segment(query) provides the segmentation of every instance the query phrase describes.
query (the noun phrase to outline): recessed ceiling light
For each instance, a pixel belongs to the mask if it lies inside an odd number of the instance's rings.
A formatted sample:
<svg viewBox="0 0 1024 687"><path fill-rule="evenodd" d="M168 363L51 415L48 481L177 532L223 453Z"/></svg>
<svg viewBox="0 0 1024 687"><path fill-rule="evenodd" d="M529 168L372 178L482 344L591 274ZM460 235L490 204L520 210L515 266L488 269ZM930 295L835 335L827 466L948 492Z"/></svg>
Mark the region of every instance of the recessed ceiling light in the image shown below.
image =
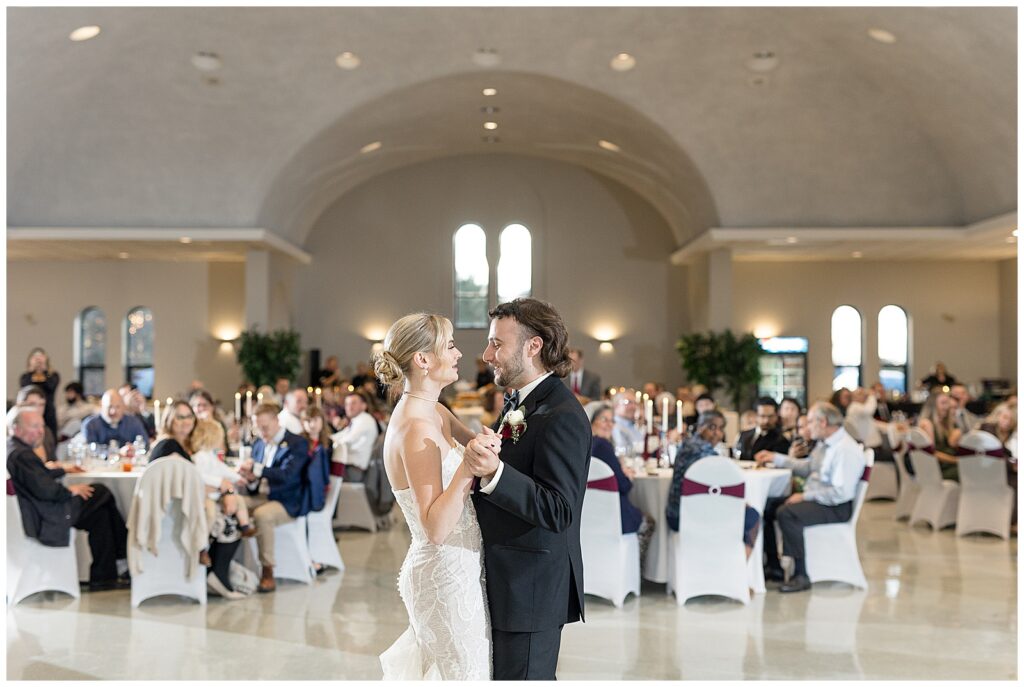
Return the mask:
<svg viewBox="0 0 1024 687"><path fill-rule="evenodd" d="M786 243L789 244L796 244L798 241L797 237L793 236L790 236L786 238Z"/></svg>
<svg viewBox="0 0 1024 687"><path fill-rule="evenodd" d="M497 95L497 89L493 88L485 88L481 91L483 95L488 97Z"/></svg>
<svg viewBox="0 0 1024 687"><path fill-rule="evenodd" d="M868 30L868 35L873 39L879 42L887 44L892 44L896 42L896 36L892 33L886 30L879 28L872 28Z"/></svg>
<svg viewBox="0 0 1024 687"><path fill-rule="evenodd" d="M603 139L598 141L598 146L602 148L611 152L621 152L621 148L616 144L612 142Z"/></svg>
<svg viewBox="0 0 1024 687"><path fill-rule="evenodd" d="M779 65L779 58L771 51L766 50L764 51L755 52L751 58L747 60L746 65L752 71L760 73L768 72L773 70Z"/></svg>
<svg viewBox="0 0 1024 687"><path fill-rule="evenodd" d="M498 124L492 121L488 121L483 124L484 128L488 130L494 130L498 128Z"/></svg>
<svg viewBox="0 0 1024 687"><path fill-rule="evenodd" d="M360 150L361 153L364 154L370 153L380 149L382 146L382 141L375 141L370 143L363 146Z"/></svg>
<svg viewBox="0 0 1024 687"><path fill-rule="evenodd" d="M479 66L484 67L494 67L501 63L501 58L496 49L492 48L480 48L472 55L472 61Z"/></svg>
<svg viewBox="0 0 1024 687"><path fill-rule="evenodd" d="M636 65L636 58L628 53L623 52L618 54L613 57L610 63L611 68L616 71L623 72L633 69Z"/></svg>
<svg viewBox="0 0 1024 687"><path fill-rule="evenodd" d="M118 254L118 258L123 260L124 259L128 259L130 256L128 252L119 252Z"/></svg>
<svg viewBox="0 0 1024 687"><path fill-rule="evenodd" d="M219 56L215 53L207 51L197 51L191 58L191 62L193 66L201 71L208 72L215 71L221 68L222 62Z"/></svg>
<svg viewBox="0 0 1024 687"><path fill-rule="evenodd" d="M180 243L185 244L191 244L193 240L189 237L181 237L179 240Z"/></svg>
<svg viewBox="0 0 1024 687"><path fill-rule="evenodd" d="M69 34L69 39L75 42L79 42L91 39L100 34L101 28L95 25L89 25L77 28Z"/></svg>
<svg viewBox="0 0 1024 687"><path fill-rule="evenodd" d="M361 59L353 52L346 51L338 55L335 60L337 67L347 70L353 70L359 67L361 63Z"/></svg>
<svg viewBox="0 0 1024 687"><path fill-rule="evenodd" d="M860 251L855 251L851 253L851 257L855 258L859 258L863 257L863 253Z"/></svg>

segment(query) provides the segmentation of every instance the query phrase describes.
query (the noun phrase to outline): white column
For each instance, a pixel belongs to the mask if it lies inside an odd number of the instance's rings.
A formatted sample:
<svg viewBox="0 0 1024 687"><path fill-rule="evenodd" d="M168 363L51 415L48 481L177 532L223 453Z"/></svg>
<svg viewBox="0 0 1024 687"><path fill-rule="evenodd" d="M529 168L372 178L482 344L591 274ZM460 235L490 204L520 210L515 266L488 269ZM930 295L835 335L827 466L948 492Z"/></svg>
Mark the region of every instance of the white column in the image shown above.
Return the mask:
<svg viewBox="0 0 1024 687"><path fill-rule="evenodd" d="M719 331L732 327L732 267L731 248L718 248L708 253L708 326L711 330Z"/></svg>

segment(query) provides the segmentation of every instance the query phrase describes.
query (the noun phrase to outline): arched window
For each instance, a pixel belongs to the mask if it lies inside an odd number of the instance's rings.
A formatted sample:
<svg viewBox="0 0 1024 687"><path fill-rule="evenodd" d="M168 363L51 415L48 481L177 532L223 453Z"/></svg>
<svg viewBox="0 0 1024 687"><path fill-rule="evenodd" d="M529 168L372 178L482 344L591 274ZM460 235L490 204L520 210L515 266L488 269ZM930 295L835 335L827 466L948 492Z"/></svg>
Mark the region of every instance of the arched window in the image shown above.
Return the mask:
<svg viewBox="0 0 1024 687"><path fill-rule="evenodd" d="M903 308L892 304L882 307L878 314L878 349L880 368L880 380L887 391L907 392L908 364L908 338L909 330L907 313Z"/></svg>
<svg viewBox="0 0 1024 687"><path fill-rule="evenodd" d="M469 328L487 328L489 323L487 315L488 305L489 275L490 271L486 253L486 236L482 228L475 224L466 224L459 228L454 234L455 296L455 327L464 329Z"/></svg>
<svg viewBox="0 0 1024 687"><path fill-rule="evenodd" d="M149 308L139 306L129 310L124 323L124 344L126 380L136 385L141 392L148 398L152 397L154 382L153 354L154 334L153 315Z"/></svg>
<svg viewBox="0 0 1024 687"><path fill-rule="evenodd" d="M833 391L843 388L853 389L861 385L862 345L862 319L858 310L848 305L841 305L832 313L831 326L832 360L834 370L832 386Z"/></svg>
<svg viewBox="0 0 1024 687"><path fill-rule="evenodd" d="M86 307L75 319L75 353L78 378L87 395L102 395L105 389L106 321L103 311L96 307Z"/></svg>
<svg viewBox="0 0 1024 687"><path fill-rule="evenodd" d="M500 236L500 254L497 273L497 294L499 304L520 297L530 296L532 291L532 240L530 230L520 224L512 224L505 227Z"/></svg>

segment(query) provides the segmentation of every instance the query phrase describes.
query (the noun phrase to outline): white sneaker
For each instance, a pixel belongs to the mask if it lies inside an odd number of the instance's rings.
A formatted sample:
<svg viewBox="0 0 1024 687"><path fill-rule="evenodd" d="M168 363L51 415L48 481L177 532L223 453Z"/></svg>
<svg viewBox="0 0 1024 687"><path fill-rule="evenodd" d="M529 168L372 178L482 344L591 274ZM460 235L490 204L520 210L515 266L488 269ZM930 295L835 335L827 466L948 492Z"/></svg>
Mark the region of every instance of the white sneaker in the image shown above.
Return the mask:
<svg viewBox="0 0 1024 687"><path fill-rule="evenodd" d="M211 570L207 577L207 581L208 589L220 596L229 600L236 600L244 598L246 595L237 591L229 590Z"/></svg>

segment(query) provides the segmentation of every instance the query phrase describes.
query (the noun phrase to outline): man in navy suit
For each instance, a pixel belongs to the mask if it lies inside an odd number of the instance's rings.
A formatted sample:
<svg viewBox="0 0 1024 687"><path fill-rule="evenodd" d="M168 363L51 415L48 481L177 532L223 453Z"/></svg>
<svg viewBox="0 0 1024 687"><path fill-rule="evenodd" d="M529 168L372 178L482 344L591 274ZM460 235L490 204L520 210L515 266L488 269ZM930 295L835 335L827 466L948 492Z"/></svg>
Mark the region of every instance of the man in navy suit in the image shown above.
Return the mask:
<svg viewBox="0 0 1024 687"><path fill-rule="evenodd" d="M581 405L561 380L571 369L567 348L568 336L562 319L550 305L528 297L497 305L489 314L492 319L484 360L494 367L496 383L506 388L506 405L492 432L489 428L468 443L464 458L479 482L472 496L482 534L488 598L492 628L493 678L497 680L554 680L563 625L583 619L583 567L580 540L580 520L590 461L591 425Z"/></svg>
<svg viewBox="0 0 1024 687"><path fill-rule="evenodd" d="M239 467L239 475L247 484L246 502L257 529L256 537L262 576L257 590L262 593L273 592L276 588L273 575L274 557L274 527L285 524L308 512L308 505L303 499L306 466L310 459L306 438L290 433L279 425L278 406L264 403L255 408L255 421L259 436L253 447L253 457Z"/></svg>

